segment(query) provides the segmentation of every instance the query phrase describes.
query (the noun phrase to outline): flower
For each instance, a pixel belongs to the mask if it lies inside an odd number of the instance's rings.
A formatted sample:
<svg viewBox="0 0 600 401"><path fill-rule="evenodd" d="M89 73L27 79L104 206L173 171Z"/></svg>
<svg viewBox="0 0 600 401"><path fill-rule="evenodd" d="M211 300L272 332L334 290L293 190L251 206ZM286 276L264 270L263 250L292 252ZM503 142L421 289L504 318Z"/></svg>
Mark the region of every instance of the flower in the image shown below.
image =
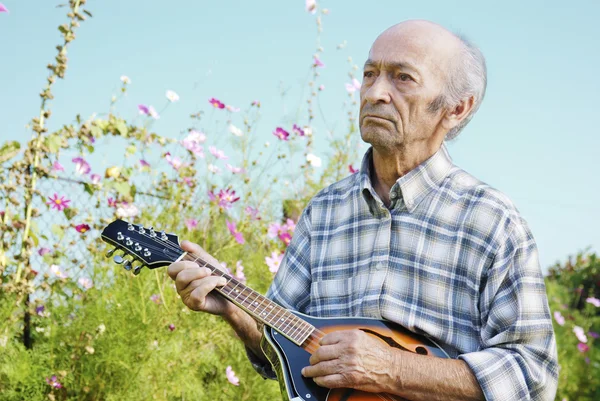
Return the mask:
<svg viewBox="0 0 600 401"><path fill-rule="evenodd" d="M148 109L148 113L151 117L155 119L159 119L160 117L156 110L155 110L153 106L149 106Z"/></svg>
<svg viewBox="0 0 600 401"><path fill-rule="evenodd" d="M148 106L141 104L138 105L139 114L149 115L149 110Z"/></svg>
<svg viewBox="0 0 600 401"><path fill-rule="evenodd" d="M250 216L251 220L261 220L261 218L262 217L258 216L259 210L256 208L249 206L248 205L245 209L245 212Z"/></svg>
<svg viewBox="0 0 600 401"><path fill-rule="evenodd" d="M92 280L88 278L82 277L80 279L79 277L78 283L84 287L87 290L91 288L92 288L93 284Z"/></svg>
<svg viewBox="0 0 600 401"><path fill-rule="evenodd" d="M226 105L225 107L228 111L233 112L239 112L240 110L240 108L229 105Z"/></svg>
<svg viewBox="0 0 600 401"><path fill-rule="evenodd" d="M166 92L166 96L169 101L172 102L176 102L180 99L178 94L175 92L171 90L167 90Z"/></svg>
<svg viewBox="0 0 600 401"><path fill-rule="evenodd" d="M222 102L217 99L213 98L209 99L209 104L210 102L213 106L213 107L221 109L225 108L225 106Z"/></svg>
<svg viewBox="0 0 600 401"><path fill-rule="evenodd" d="M172 157L169 151L165 154L165 158L170 165L176 170L178 170L183 164L181 160L177 157Z"/></svg>
<svg viewBox="0 0 600 401"><path fill-rule="evenodd" d="M64 167L57 161L55 161L52 166L52 172L63 171L64 171Z"/></svg>
<svg viewBox="0 0 600 401"><path fill-rule="evenodd" d="M311 136L313 135L313 130L312 128L308 126L304 126L303 129L305 133L305 135L310 137Z"/></svg>
<svg viewBox="0 0 600 401"><path fill-rule="evenodd" d="M273 134L281 140L287 141L289 136L289 133L282 128L281 127L277 127Z"/></svg>
<svg viewBox="0 0 600 401"><path fill-rule="evenodd" d="M63 196L62 195L59 199L57 194L55 192L54 197L50 197L48 198L48 202L46 204L59 211L61 211L69 207L68 203L71 201L67 199Z"/></svg>
<svg viewBox="0 0 600 401"><path fill-rule="evenodd" d="M43 247L38 250L38 254L41 256L44 256L46 254L51 252L52 251L48 248Z"/></svg>
<svg viewBox="0 0 600 401"><path fill-rule="evenodd" d="M113 197L109 197L107 200L108 204L109 207L113 207L116 208L118 203L118 201L117 200L112 198Z"/></svg>
<svg viewBox="0 0 600 401"><path fill-rule="evenodd" d="M116 166L114 166L107 168L105 171L105 178L115 178L119 177L120 173L120 168Z"/></svg>
<svg viewBox="0 0 600 401"><path fill-rule="evenodd" d="M243 234L237 230L236 224L237 223L226 220L226 225L230 232L234 237L236 241L240 244L244 244L245 243L245 239L243 238Z"/></svg>
<svg viewBox="0 0 600 401"><path fill-rule="evenodd" d="M579 343L577 346L578 350L583 353L589 351L589 346L583 343Z"/></svg>
<svg viewBox="0 0 600 401"><path fill-rule="evenodd" d="M158 294L154 294L150 296L150 300L157 304L161 304L161 299L159 295Z"/></svg>
<svg viewBox="0 0 600 401"><path fill-rule="evenodd" d="M38 306L37 306L35 310L36 314L36 315L40 316L44 316L45 305L40 305Z"/></svg>
<svg viewBox="0 0 600 401"><path fill-rule="evenodd" d="M361 83L355 78L353 78L351 82L352 83L347 83L346 82L345 87L348 92L349 93L353 93L356 91L361 89Z"/></svg>
<svg viewBox="0 0 600 401"><path fill-rule="evenodd" d="M209 146L209 150L212 155L216 158L225 160L228 159L228 155L227 157L222 150L218 150L215 146Z"/></svg>
<svg viewBox="0 0 600 401"><path fill-rule="evenodd" d="M563 326L565 323L565 319L560 312L561 311L555 311L554 313L554 317L557 323L561 326Z"/></svg>
<svg viewBox="0 0 600 401"><path fill-rule="evenodd" d="M45 379L48 384L53 388L59 389L63 387L61 383L60 383L55 375L54 375L50 378L46 377Z"/></svg>
<svg viewBox="0 0 600 401"><path fill-rule="evenodd" d="M573 331L580 342L585 343L588 341L583 329L579 326L574 326Z"/></svg>
<svg viewBox="0 0 600 401"><path fill-rule="evenodd" d="M75 227L76 231L80 233L84 233L90 230L90 226L87 224L80 224L76 226Z"/></svg>
<svg viewBox="0 0 600 401"><path fill-rule="evenodd" d="M125 75L122 75L120 78L120 79L123 83L127 85L127 84L131 84L131 81L129 77Z"/></svg>
<svg viewBox="0 0 600 401"><path fill-rule="evenodd" d="M243 134L242 130L232 124L230 124L229 127L229 131L234 135L239 137L243 136Z"/></svg>
<svg viewBox="0 0 600 401"><path fill-rule="evenodd" d="M325 64L321 61L317 55L313 56L313 66L316 67L325 67Z"/></svg>
<svg viewBox="0 0 600 401"><path fill-rule="evenodd" d="M256 100L254 100L253 102L252 100L251 106L255 106L259 108L260 108L261 104L260 101Z"/></svg>
<svg viewBox="0 0 600 401"><path fill-rule="evenodd" d="M221 170L220 169L219 167L213 164L208 164L207 168L211 173L215 174L219 174Z"/></svg>
<svg viewBox="0 0 600 401"><path fill-rule="evenodd" d="M244 268L241 260L238 260L236 263L235 278L236 278L242 283L246 283L246 277L244 273Z"/></svg>
<svg viewBox="0 0 600 401"><path fill-rule="evenodd" d="M137 216L139 213L139 209L133 204L131 204L124 202L117 208L116 213L117 217L122 218L128 218Z"/></svg>
<svg viewBox="0 0 600 401"><path fill-rule="evenodd" d="M348 165L349 172L352 174L353 174L359 171L360 170L355 169L352 165Z"/></svg>
<svg viewBox="0 0 600 401"><path fill-rule="evenodd" d="M319 91L323 91L325 88L325 87L322 83L318 88Z"/></svg>
<svg viewBox="0 0 600 401"><path fill-rule="evenodd" d="M65 278L69 277L65 273L60 270L60 267L54 264L50 266L50 271L54 274L59 278Z"/></svg>
<svg viewBox="0 0 600 401"><path fill-rule="evenodd" d="M76 163L76 170L77 174L81 175L84 174L88 174L91 170L90 165L81 157L77 157L72 159L72 162Z"/></svg>
<svg viewBox="0 0 600 401"><path fill-rule="evenodd" d="M92 183L92 184L96 185L100 183L101 179L101 176L97 174L91 174L90 178Z"/></svg>
<svg viewBox="0 0 600 401"><path fill-rule="evenodd" d="M95 351L93 347L88 345L88 346L85 347L86 352L89 354L93 354Z"/></svg>
<svg viewBox="0 0 600 401"><path fill-rule="evenodd" d="M198 224L199 223L197 219L190 218L185 220L185 224L188 230L191 231L195 230L197 228Z"/></svg>
<svg viewBox="0 0 600 401"><path fill-rule="evenodd" d="M246 172L246 171L244 168L240 167L235 167L228 163L227 162L226 167L234 174L242 174Z"/></svg>
<svg viewBox="0 0 600 401"><path fill-rule="evenodd" d="M200 144L205 142L206 138L205 134L199 131L194 130L190 130L188 135L181 142L186 149L202 158L204 157L203 148Z"/></svg>
<svg viewBox="0 0 600 401"><path fill-rule="evenodd" d="M150 164L146 161L144 159L140 159L139 162L142 168L147 167L149 168L150 166Z"/></svg>
<svg viewBox="0 0 600 401"><path fill-rule="evenodd" d="M595 339L600 338L600 334L596 332L590 331L589 330L588 335L591 337Z"/></svg>
<svg viewBox="0 0 600 401"><path fill-rule="evenodd" d="M236 386L239 386L239 378L237 378L234 371L233 371L231 366L227 366L226 369L226 377L228 381L232 384Z"/></svg>
<svg viewBox="0 0 600 401"><path fill-rule="evenodd" d="M316 4L316 0L306 0L305 3L305 10L311 14L315 14L316 12L317 5Z"/></svg>
<svg viewBox="0 0 600 401"><path fill-rule="evenodd" d="M213 191L209 191L208 196L211 201L216 201L219 207L223 209L227 209L231 208L232 204L239 200L241 198L235 196L236 192L230 188L223 190L222 188L216 196Z"/></svg>
<svg viewBox="0 0 600 401"><path fill-rule="evenodd" d="M106 328L106 327L103 323L101 324L97 327L97 332L98 330L99 335L101 335L105 332Z"/></svg>
<svg viewBox="0 0 600 401"><path fill-rule="evenodd" d="M322 163L320 158L313 154L309 153L308 155L307 153L306 160L314 167L320 167Z"/></svg>
<svg viewBox="0 0 600 401"><path fill-rule="evenodd" d="M272 252L271 257L266 256L265 261L269 268L269 271L273 273L277 273L278 270L282 260L283 260L283 254L280 254L279 251L276 251Z"/></svg>
<svg viewBox="0 0 600 401"><path fill-rule="evenodd" d="M289 246L290 243L292 238L290 234L286 232L287 233L283 233L278 236L281 241L287 246Z"/></svg>
<svg viewBox="0 0 600 401"><path fill-rule="evenodd" d="M169 324L168 328L171 332L175 330L175 328L176 328L174 324Z"/></svg>
<svg viewBox="0 0 600 401"><path fill-rule="evenodd" d="M299 126L295 124L294 123L292 130L295 133L300 136L305 136L305 131Z"/></svg>
<svg viewBox="0 0 600 401"><path fill-rule="evenodd" d="M588 297L586 300L586 302L591 304L597 307L600 307L600 299L598 299L594 297Z"/></svg>

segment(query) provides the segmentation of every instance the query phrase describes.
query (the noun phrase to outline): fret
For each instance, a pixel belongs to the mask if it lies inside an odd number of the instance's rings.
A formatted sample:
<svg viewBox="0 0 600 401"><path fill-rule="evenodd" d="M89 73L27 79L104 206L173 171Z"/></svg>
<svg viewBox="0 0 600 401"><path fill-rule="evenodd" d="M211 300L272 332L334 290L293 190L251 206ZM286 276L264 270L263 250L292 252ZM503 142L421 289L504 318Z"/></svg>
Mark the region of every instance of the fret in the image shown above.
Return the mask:
<svg viewBox="0 0 600 401"><path fill-rule="evenodd" d="M301 321L299 319L295 318L295 322L294 320L293 325L294 330L290 333L290 337L295 338L296 335L301 332ZM298 331L299 329L300 331Z"/></svg>

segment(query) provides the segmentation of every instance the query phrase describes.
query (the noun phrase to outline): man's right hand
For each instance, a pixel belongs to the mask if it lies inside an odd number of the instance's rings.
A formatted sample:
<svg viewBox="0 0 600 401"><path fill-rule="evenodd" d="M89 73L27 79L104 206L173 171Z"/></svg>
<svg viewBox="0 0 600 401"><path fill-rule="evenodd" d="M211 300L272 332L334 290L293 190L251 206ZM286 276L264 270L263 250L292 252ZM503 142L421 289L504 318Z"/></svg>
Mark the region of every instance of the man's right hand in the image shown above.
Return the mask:
<svg viewBox="0 0 600 401"><path fill-rule="evenodd" d="M228 282L225 278L211 275L211 270L205 267L201 267L198 263L189 261L182 261L173 263L168 266L168 273L171 279L175 280L176 289L181 298L183 303L189 308L196 311L201 311L225 317L231 316L237 311L238 307L211 290L224 285ZM215 267L220 267L219 263L206 252L198 245L189 241L182 241L181 248L187 252L202 256L205 261L209 262Z"/></svg>

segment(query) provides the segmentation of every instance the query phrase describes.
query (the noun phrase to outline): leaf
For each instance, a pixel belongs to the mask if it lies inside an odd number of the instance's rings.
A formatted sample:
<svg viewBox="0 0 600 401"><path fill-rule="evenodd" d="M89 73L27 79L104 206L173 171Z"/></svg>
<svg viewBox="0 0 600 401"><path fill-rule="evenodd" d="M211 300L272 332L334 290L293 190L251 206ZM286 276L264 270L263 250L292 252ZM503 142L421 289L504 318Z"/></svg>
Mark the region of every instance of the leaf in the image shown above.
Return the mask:
<svg viewBox="0 0 600 401"><path fill-rule="evenodd" d="M78 210L74 208L70 207L71 208L67 208L63 209L63 212L68 220L70 220L75 216L78 214Z"/></svg>
<svg viewBox="0 0 600 401"><path fill-rule="evenodd" d="M95 125L92 125L90 128L91 135L95 138L100 138L103 134L103 129Z"/></svg>
<svg viewBox="0 0 600 401"><path fill-rule="evenodd" d="M29 234L34 243L34 244L36 247L39 246L39 239L36 233L32 230Z"/></svg>
<svg viewBox="0 0 600 401"><path fill-rule="evenodd" d="M88 183L84 183L84 190L91 195L94 195L94 187Z"/></svg>
<svg viewBox="0 0 600 401"><path fill-rule="evenodd" d="M120 194L125 197L129 197L131 194L131 185L125 182L117 182L113 184L113 185L116 191Z"/></svg>
<svg viewBox="0 0 600 401"><path fill-rule="evenodd" d="M58 224L53 224L51 227L51 231L54 235L58 237L59 240L63 238L64 234L64 231L61 226L57 225Z"/></svg>
<svg viewBox="0 0 600 401"><path fill-rule="evenodd" d="M6 142L0 149L0 163L2 163L10 159L18 154L21 146L19 142L15 141L10 141L12 142Z"/></svg>
<svg viewBox="0 0 600 401"><path fill-rule="evenodd" d="M123 120L117 121L114 125L118 132L124 137L126 137L127 136L128 130L127 126Z"/></svg>
<svg viewBox="0 0 600 401"><path fill-rule="evenodd" d="M57 153L60 148L61 148L62 144L62 138L57 135L54 135L47 137L45 141L46 145L49 149L51 153Z"/></svg>
<svg viewBox="0 0 600 401"><path fill-rule="evenodd" d="M126 148L126 152L128 155L132 155L136 153L137 149L137 147L136 146L132 144Z"/></svg>
<svg viewBox="0 0 600 401"><path fill-rule="evenodd" d="M93 17L91 12L87 11L88 10L83 10L83 13L87 14L89 17Z"/></svg>

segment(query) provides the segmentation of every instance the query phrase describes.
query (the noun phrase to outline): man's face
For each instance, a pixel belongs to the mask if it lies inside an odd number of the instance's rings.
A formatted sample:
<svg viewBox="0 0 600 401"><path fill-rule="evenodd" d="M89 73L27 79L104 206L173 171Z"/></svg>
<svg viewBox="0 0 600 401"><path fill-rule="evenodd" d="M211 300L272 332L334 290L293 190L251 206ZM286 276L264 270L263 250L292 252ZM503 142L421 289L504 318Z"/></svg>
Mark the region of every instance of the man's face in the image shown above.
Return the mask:
<svg viewBox="0 0 600 401"><path fill-rule="evenodd" d="M445 34L427 32L428 27L406 27L402 24L383 33L374 43L364 67L362 87L360 93L360 109L359 124L362 137L364 141L382 149L390 150L415 142L430 139L442 115L442 111L432 113L427 107L442 93L448 62L454 42L444 48L442 41L449 41Z"/></svg>

